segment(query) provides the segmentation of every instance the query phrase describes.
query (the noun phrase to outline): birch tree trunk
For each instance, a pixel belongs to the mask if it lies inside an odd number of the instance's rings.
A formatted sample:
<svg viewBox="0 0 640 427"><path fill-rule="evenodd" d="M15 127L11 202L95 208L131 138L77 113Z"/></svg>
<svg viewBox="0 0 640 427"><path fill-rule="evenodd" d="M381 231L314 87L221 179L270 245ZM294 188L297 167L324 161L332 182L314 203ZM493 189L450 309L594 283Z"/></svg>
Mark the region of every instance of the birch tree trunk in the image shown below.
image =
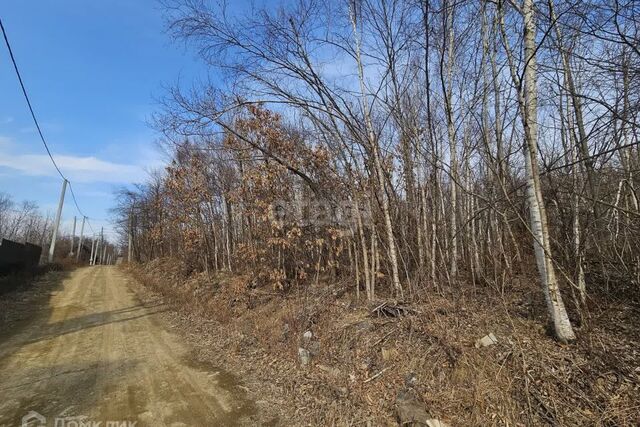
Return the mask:
<svg viewBox="0 0 640 427"><path fill-rule="evenodd" d="M350 4L351 22L353 29L356 44L355 49L355 57L357 64L364 117L368 141L372 154L376 179L381 193L380 197L388 243L388 252L392 273L392 281L393 287L400 298L403 298L403 289L399 277L399 271L396 246L394 237L388 197L386 189L386 181L381 159L380 148L374 131L369 109L366 93L364 77L364 73L360 50L361 43L357 25L355 1Z"/></svg>
<svg viewBox="0 0 640 427"><path fill-rule="evenodd" d="M457 182L458 176L456 138L456 134L453 120L452 101L452 86L454 53L453 6L447 2L445 7L447 11L446 25L447 27L447 70L446 68L447 81L446 86L444 81L443 70L441 70L441 74L443 90L445 94L445 104L447 123L447 132L449 147L450 181L450 201L451 205L450 222L450 274L452 279L457 276L458 265L457 215L458 204L457 201ZM444 57L444 48L442 54Z"/></svg>
<svg viewBox="0 0 640 427"><path fill-rule="evenodd" d="M588 144L588 138L584 123L582 103L579 95L577 91L573 74L571 67L569 54L564 45L562 32L558 23L553 0L548 1L550 16L555 30L559 51L562 61L565 84L569 94L575 117L575 122L578 132L579 139L577 147L582 161L583 161L586 170L587 180L592 197L594 200L594 214L597 209L595 201L597 195L596 192L593 161L589 155Z"/></svg>
<svg viewBox="0 0 640 427"><path fill-rule="evenodd" d="M536 260L549 312L557 339L564 343L574 340L575 336L561 296L552 259L547 220L541 188L537 160L537 141L538 135L537 120L536 42L535 38L536 34L535 16L533 0L524 0L522 8L524 23L524 42L525 62L523 94L524 99L523 124L525 136L524 158L527 177L527 197L530 215L530 225L534 238L534 248Z"/></svg>
<svg viewBox="0 0 640 427"><path fill-rule="evenodd" d="M367 298L369 301L373 299L374 295L373 286L372 284L370 264L368 257L367 244L365 237L361 211L357 196L355 193L353 197L354 204L354 208L357 221L358 236L359 236L363 259L363 268Z"/></svg>

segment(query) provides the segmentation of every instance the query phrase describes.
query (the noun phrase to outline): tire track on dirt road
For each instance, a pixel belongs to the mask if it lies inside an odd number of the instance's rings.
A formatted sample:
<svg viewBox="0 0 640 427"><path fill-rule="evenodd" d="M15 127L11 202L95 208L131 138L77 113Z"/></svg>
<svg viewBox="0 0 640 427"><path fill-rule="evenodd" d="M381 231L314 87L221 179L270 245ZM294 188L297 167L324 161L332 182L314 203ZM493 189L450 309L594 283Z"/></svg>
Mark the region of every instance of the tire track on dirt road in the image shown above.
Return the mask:
<svg viewBox="0 0 640 427"><path fill-rule="evenodd" d="M246 397L233 376L219 369L208 367L189 359L190 349L176 336L165 329L158 314L162 307L146 307L140 304L127 286L127 278L116 267L100 266L77 269L63 282L61 288L50 297L48 308L21 331L0 341L0 426L20 425L21 417L33 409L46 417L52 426L56 417L82 417L92 421L136 421L138 426L201 426L250 424L248 417L254 414L254 406ZM30 307L35 311L43 307Z"/></svg>

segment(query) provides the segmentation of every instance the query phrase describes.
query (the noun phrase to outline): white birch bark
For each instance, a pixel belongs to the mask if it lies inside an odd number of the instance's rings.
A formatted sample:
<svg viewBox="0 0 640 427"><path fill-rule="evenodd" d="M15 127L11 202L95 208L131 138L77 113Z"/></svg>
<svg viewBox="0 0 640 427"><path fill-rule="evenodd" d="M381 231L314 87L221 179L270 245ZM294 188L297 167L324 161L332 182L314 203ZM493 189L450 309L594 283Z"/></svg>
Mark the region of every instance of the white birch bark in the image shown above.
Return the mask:
<svg viewBox="0 0 640 427"><path fill-rule="evenodd" d="M380 191L380 196L385 227L387 234L388 253L392 272L392 280L393 288L401 299L403 296L403 289L399 277L399 271L396 246L394 237L388 197L386 190L386 181L382 164L379 145L374 131L369 109L366 93L364 77L364 71L360 53L361 49L360 37L357 26L355 3L350 3L350 15L355 41L355 53L358 70L358 73L364 117L368 141L372 154L374 165L375 173Z"/></svg>
<svg viewBox="0 0 640 427"><path fill-rule="evenodd" d="M447 122L447 132L449 148L449 159L451 179L450 180L450 201L451 205L450 220L450 233L451 237L450 244L450 274L453 279L457 276L458 264L457 213L458 206L457 199L457 168L457 159L456 138L455 129L453 121L452 100L452 82L453 72L454 50L453 6L448 4L446 6L448 15L447 18L448 33L447 62L447 84L446 88L445 103Z"/></svg>
<svg viewBox="0 0 640 427"><path fill-rule="evenodd" d="M541 191L537 161L537 140L538 136L537 119L536 43L535 13L532 0L524 0L521 10L524 22L524 33L523 37L525 58L524 83L518 95L519 106L524 130L524 154L526 178L527 202L530 215L530 229L533 239L536 262L549 314L554 330L554 334L559 341L565 343L575 339L575 335L567 314L560 292L553 264L548 232L547 218ZM499 21L502 39L505 49L513 82L516 87L520 87L520 81L514 63L505 29L503 11L499 8Z"/></svg>
<svg viewBox="0 0 640 427"><path fill-rule="evenodd" d="M537 140L538 136L537 121L537 95L536 39L535 14L533 0L524 0L522 10L524 21L524 48L525 52L524 89L524 100L523 123L525 131L525 165L527 176L527 196L529 207L531 229L534 235L534 247L537 265L542 281L545 296L557 339L562 342L569 342L576 338L562 299L551 256L551 248L549 240L546 213L540 183L537 162Z"/></svg>

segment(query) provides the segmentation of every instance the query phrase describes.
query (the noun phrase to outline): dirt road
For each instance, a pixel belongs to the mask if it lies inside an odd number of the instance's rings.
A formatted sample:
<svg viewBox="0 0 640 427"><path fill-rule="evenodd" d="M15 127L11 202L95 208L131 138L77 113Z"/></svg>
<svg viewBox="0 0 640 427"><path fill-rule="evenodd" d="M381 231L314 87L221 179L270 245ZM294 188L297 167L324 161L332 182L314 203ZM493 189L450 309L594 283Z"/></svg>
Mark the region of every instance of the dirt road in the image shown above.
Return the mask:
<svg viewBox="0 0 640 427"><path fill-rule="evenodd" d="M20 425L23 416L33 409L47 418L47 425L53 426L57 419L66 418L66 425L74 425L72 420L101 421L103 426L109 421L137 422L136 426L209 426L237 424L239 419L252 413L254 407L245 397L235 378L221 370L190 361L189 350L179 338L165 329L158 313L163 307L143 307L127 287L128 278L115 267L99 267L79 268L71 274L53 294L47 307L31 307L39 313L28 325L15 334L0 333L0 425Z"/></svg>

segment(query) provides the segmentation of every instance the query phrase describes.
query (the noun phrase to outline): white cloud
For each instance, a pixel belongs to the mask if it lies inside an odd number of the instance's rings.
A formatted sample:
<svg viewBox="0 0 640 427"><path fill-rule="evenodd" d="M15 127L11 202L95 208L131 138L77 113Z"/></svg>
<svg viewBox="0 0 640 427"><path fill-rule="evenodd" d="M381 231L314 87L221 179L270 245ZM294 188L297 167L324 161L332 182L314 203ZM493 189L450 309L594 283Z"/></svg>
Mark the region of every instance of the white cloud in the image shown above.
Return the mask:
<svg viewBox="0 0 640 427"><path fill-rule="evenodd" d="M91 156L87 157L56 155L55 161L68 179L73 182L96 182L115 183L119 184L141 182L145 180L147 174L143 167L137 165L116 163L104 160ZM27 175L36 176L56 176L57 173L47 154L16 154L0 152L0 165L20 172Z"/></svg>

